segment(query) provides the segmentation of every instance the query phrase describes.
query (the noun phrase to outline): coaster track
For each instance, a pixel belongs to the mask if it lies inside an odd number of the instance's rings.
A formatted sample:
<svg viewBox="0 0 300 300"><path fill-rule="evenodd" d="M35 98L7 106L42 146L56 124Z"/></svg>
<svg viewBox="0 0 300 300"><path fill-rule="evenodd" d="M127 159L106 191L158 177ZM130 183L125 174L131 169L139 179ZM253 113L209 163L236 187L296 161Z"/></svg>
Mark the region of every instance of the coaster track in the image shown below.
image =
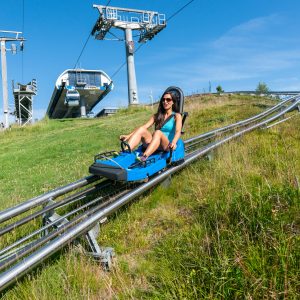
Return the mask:
<svg viewBox="0 0 300 300"><path fill-rule="evenodd" d="M50 256L69 244L76 239L84 235L97 224L102 222L109 216L125 205L157 185L199 158L205 156L223 144L256 129L271 126L287 119L282 119L284 115L300 108L300 94L288 98L267 110L253 117L185 140L185 145L187 153L184 162L177 166L171 166L146 182L133 184L115 183L109 180L95 176L89 176L26 201L16 206L0 212L0 222L3 226L0 230L1 241L4 246L0 251L0 292L38 265ZM56 218L44 224L40 221L47 215L55 214ZM14 238L13 243L5 234L13 233ZM22 230L26 231L26 235L22 234ZM60 211L60 216L55 212ZM275 123L279 118L279 122Z"/></svg>

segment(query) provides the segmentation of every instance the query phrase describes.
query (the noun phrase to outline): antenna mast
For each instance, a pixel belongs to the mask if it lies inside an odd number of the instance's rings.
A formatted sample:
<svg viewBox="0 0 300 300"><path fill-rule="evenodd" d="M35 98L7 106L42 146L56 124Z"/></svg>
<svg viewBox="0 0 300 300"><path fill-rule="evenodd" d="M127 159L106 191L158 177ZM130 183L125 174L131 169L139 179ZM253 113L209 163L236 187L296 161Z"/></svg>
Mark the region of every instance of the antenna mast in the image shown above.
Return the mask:
<svg viewBox="0 0 300 300"><path fill-rule="evenodd" d="M149 40L150 40L163 29L166 27L166 23L165 14L161 14L157 12L144 10L131 9L98 5L93 5L94 8L97 8L100 15L92 30L91 34L95 36L95 39L104 40L106 35L110 30L111 28L115 28L123 30L125 35L126 60L127 64L128 90L128 99L129 105L133 105L138 104L138 97L136 77L135 71L134 56L135 51L134 48L134 43L132 35L132 31L135 30L139 31L139 43L144 43Z"/></svg>

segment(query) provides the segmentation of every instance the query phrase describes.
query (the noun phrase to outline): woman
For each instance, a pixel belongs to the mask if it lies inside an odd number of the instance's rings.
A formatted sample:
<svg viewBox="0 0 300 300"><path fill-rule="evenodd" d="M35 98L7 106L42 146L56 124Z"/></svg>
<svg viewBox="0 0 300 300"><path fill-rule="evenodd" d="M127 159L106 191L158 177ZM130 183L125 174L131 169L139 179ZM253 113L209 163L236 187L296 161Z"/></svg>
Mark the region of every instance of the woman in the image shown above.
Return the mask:
<svg viewBox="0 0 300 300"><path fill-rule="evenodd" d="M145 149L144 154L138 159L142 161L146 161L148 157L158 149L165 151L176 149L176 144L181 135L182 125L182 118L180 113L179 115L178 100L178 94L171 92L165 92L160 99L158 110L156 114L152 116L148 122L142 126L136 129L131 133L127 135L121 135L120 139L128 142L131 149L135 148L141 141ZM155 131L152 135L148 129L148 128L152 126L155 123Z"/></svg>

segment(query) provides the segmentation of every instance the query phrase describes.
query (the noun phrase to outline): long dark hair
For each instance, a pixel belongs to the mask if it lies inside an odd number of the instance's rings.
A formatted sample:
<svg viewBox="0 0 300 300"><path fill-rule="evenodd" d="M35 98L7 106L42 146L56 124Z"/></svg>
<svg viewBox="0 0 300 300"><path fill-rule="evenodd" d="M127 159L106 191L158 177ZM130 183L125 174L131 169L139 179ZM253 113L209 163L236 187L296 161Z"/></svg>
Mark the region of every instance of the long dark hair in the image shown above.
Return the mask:
<svg viewBox="0 0 300 300"><path fill-rule="evenodd" d="M178 113L179 111L179 98L178 94L172 91L167 91L169 92L165 92L161 97L159 104L157 113L154 115L155 125L155 129L157 130L161 128L163 126L165 114L166 112L163 106L163 99L166 94L170 94L173 101L172 110L174 112Z"/></svg>

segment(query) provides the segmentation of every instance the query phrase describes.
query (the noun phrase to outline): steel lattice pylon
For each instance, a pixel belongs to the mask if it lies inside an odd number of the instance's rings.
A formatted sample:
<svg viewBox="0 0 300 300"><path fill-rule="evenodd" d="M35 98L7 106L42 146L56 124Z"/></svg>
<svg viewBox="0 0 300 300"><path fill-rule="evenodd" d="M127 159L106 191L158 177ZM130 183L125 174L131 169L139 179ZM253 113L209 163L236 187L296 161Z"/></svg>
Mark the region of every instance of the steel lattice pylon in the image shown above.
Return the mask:
<svg viewBox="0 0 300 300"><path fill-rule="evenodd" d="M37 88L36 81L34 78L31 82L25 85L18 83L18 88L14 88L13 95L14 93L15 109L15 114L17 122L20 126L23 126L27 124L32 122L33 116L33 107L32 109L33 98L37 93Z"/></svg>

